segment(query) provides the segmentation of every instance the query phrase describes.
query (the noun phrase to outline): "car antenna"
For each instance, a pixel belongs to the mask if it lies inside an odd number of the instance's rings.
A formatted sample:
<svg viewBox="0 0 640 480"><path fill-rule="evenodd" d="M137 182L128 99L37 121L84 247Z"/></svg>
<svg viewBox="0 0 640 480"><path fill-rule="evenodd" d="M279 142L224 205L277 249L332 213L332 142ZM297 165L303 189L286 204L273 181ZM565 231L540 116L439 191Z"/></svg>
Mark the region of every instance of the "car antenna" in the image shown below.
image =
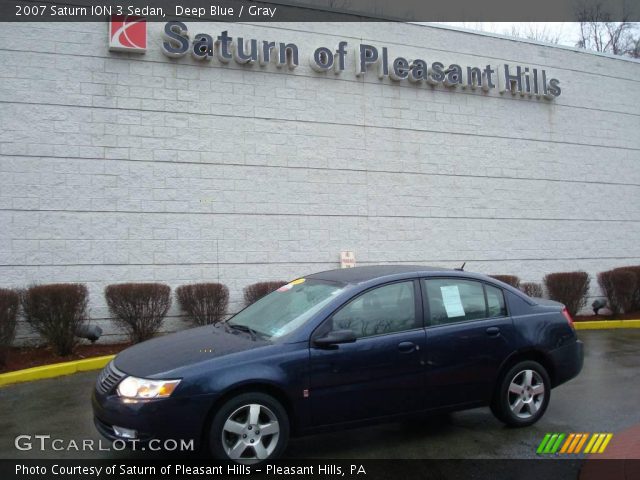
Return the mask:
<svg viewBox="0 0 640 480"><path fill-rule="evenodd" d="M458 268L454 269L457 271L464 271L464 268L466 264L466 262L463 262L462 266Z"/></svg>

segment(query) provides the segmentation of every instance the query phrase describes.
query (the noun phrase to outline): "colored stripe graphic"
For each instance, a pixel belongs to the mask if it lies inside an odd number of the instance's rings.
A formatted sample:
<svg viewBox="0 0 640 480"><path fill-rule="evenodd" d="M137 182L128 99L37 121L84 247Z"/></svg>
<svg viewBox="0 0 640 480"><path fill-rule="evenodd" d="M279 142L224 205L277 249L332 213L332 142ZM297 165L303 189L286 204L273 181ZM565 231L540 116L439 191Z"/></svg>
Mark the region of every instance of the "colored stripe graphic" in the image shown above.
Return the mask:
<svg viewBox="0 0 640 480"><path fill-rule="evenodd" d="M536 453L553 454L557 452L566 436L566 434L562 433L547 433L540 444Z"/></svg>
<svg viewBox="0 0 640 480"><path fill-rule="evenodd" d="M571 433L566 440L560 452L561 453L567 453L568 448L569 446L573 441L576 436L576 434L575 433Z"/></svg>
<svg viewBox="0 0 640 480"><path fill-rule="evenodd" d="M595 453L599 450L600 446L606 435L599 433L596 441L591 450L591 453Z"/></svg>
<svg viewBox="0 0 640 480"><path fill-rule="evenodd" d="M589 433L583 433L580 441L576 447L576 449L575 453L579 453L581 450L586 441L589 436Z"/></svg>
<svg viewBox="0 0 640 480"><path fill-rule="evenodd" d="M587 433L576 433L574 439L567 452L568 453L570 454L579 453L582 444L585 442L588 435Z"/></svg>
<svg viewBox="0 0 640 480"><path fill-rule="evenodd" d="M542 454L577 454L581 453L584 445L587 444L584 453L603 453L613 437L613 433L577 433L573 432L568 434L562 433L546 433L535 453Z"/></svg>
<svg viewBox="0 0 640 480"><path fill-rule="evenodd" d="M593 435L587 444L587 445L584 452L586 453L590 453L592 448L596 441L599 435L597 434L593 434Z"/></svg>
<svg viewBox="0 0 640 480"><path fill-rule="evenodd" d="M610 441L613 435L610 433L599 433L594 435L585 449L585 453L603 453Z"/></svg>
<svg viewBox="0 0 640 480"><path fill-rule="evenodd" d="M603 453L605 450L611 439L613 435L614 434L609 433L607 434L606 435L605 439L603 442L598 453Z"/></svg>
<svg viewBox="0 0 640 480"><path fill-rule="evenodd" d="M552 453L551 451L558 437L558 433L554 433L548 441L543 453L547 454Z"/></svg>
<svg viewBox="0 0 640 480"><path fill-rule="evenodd" d="M556 453L560 446L566 435L564 433L560 433L555 443L552 448L551 453Z"/></svg>
<svg viewBox="0 0 640 480"><path fill-rule="evenodd" d="M543 453L544 450L547 443L551 437L551 433L547 433L541 442L537 450L536 449L536 453L540 454Z"/></svg>

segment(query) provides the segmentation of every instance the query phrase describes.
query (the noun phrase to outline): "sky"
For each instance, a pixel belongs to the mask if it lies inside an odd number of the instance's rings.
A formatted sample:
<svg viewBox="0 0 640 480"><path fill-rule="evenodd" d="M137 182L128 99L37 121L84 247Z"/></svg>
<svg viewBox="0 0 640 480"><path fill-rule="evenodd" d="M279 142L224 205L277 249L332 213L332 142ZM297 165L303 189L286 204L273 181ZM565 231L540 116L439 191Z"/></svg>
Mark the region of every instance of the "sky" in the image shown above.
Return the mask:
<svg viewBox="0 0 640 480"><path fill-rule="evenodd" d="M511 31L514 27L523 31L532 31L546 34L551 37L558 37L558 44L568 46L574 47L579 37L579 22L438 22L436 23L472 30L477 30L506 35L511 35Z"/></svg>

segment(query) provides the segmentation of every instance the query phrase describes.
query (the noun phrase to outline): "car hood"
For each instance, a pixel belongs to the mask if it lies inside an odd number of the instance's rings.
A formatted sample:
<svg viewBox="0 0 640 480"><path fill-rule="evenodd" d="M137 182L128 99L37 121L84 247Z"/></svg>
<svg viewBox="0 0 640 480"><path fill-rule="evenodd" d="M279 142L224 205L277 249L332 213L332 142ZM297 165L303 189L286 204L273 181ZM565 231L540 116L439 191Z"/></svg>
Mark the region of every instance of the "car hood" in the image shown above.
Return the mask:
<svg viewBox="0 0 640 480"><path fill-rule="evenodd" d="M116 368L127 374L139 377L148 378L165 372L225 355L260 347L270 343L254 337L247 333L228 329L221 326L205 326L190 329L152 339L133 346L123 351L115 358L114 363Z"/></svg>

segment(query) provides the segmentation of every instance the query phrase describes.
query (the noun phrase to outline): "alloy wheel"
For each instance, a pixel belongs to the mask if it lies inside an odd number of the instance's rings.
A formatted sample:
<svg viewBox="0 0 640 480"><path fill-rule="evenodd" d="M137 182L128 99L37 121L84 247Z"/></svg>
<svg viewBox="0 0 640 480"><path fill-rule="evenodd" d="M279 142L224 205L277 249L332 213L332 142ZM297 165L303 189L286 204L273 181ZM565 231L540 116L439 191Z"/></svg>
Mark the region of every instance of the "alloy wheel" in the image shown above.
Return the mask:
<svg viewBox="0 0 640 480"><path fill-rule="evenodd" d="M540 374L534 370L527 369L519 372L511 379L507 393L507 400L512 413L519 418L524 419L528 419L536 415L542 406L545 398L545 388L543 380Z"/></svg>
<svg viewBox="0 0 640 480"><path fill-rule="evenodd" d="M256 463L270 457L277 445L280 432L280 427L276 416L273 411L264 405L252 403L238 408L229 415L222 428L222 444L228 457L241 463Z"/></svg>

